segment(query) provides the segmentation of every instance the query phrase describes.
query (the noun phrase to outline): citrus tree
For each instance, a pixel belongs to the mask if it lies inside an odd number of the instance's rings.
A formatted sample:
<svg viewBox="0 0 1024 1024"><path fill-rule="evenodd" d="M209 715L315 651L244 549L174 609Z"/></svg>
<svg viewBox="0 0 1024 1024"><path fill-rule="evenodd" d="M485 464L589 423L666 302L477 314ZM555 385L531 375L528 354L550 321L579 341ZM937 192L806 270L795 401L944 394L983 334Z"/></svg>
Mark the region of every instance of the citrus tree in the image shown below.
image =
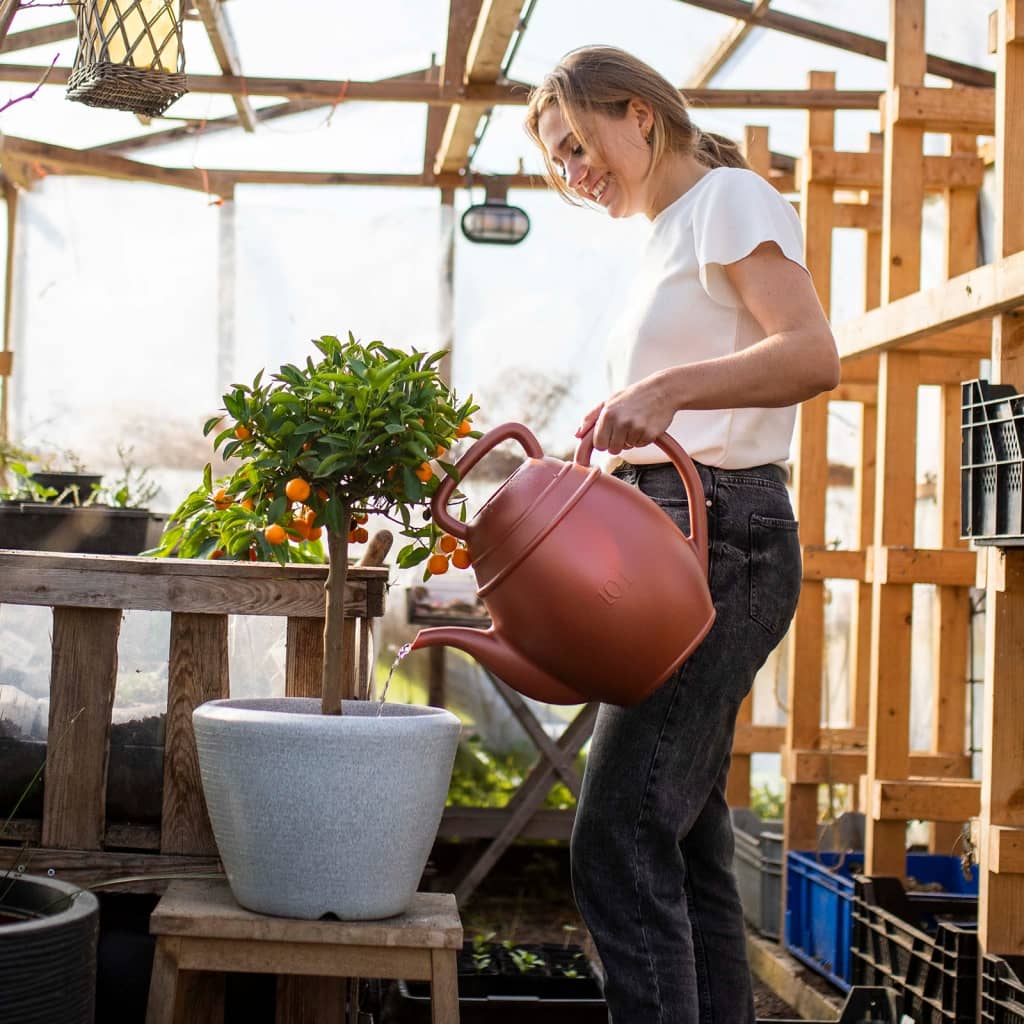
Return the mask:
<svg viewBox="0 0 1024 1024"><path fill-rule="evenodd" d="M314 341L320 359L308 358L303 366L286 364L268 378L261 369L251 384L235 384L223 397L225 415L211 418L203 429L226 460L240 460L231 476L214 482L209 464L202 483L170 518L160 545L150 553L183 557L272 558L280 562L322 560L322 536L326 537L328 561L323 664L323 713L341 713L341 672L345 661L343 618L349 544L368 539L364 523L371 512L393 519L410 542L398 554L398 564L406 568L426 561L425 576L447 567L449 559L458 566L468 565L468 557L437 529L424 508L439 485L438 472L457 478L456 468L443 457L459 437L476 436L469 419L477 408L470 400L459 403L436 369L444 353L405 352L375 341L364 344L350 334L345 342L328 335Z"/></svg>

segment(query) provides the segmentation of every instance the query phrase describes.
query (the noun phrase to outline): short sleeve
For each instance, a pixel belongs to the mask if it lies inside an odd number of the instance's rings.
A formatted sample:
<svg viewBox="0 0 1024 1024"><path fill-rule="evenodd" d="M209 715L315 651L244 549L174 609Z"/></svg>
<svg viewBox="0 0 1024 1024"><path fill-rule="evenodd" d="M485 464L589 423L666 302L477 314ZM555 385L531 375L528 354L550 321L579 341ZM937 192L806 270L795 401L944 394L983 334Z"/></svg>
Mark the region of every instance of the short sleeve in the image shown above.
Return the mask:
<svg viewBox="0 0 1024 1024"><path fill-rule="evenodd" d="M755 172L739 168L723 168L715 171L697 196L693 214L694 240L701 284L709 296L720 304L735 307L741 303L723 268L749 255L762 243L775 242L785 257L805 269L802 231L799 219L789 202L771 185Z"/></svg>

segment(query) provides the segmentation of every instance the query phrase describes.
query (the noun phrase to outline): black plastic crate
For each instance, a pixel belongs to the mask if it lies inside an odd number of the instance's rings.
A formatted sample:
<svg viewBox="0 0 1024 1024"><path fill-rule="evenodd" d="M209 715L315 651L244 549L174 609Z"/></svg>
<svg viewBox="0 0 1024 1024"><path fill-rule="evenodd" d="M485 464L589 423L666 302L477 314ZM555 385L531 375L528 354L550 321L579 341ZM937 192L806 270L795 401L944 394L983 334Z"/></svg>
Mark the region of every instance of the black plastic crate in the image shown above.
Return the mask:
<svg viewBox="0 0 1024 1024"><path fill-rule="evenodd" d="M981 1021L985 1024L1024 1024L1024 957L1002 957L986 954L982 961L982 984Z"/></svg>
<svg viewBox="0 0 1024 1024"><path fill-rule="evenodd" d="M1024 545L1024 398L1011 385L993 384L981 379L962 383L961 535L978 543L1011 546Z"/></svg>
<svg viewBox="0 0 1024 1024"><path fill-rule="evenodd" d="M977 897L941 892L907 892L899 878L856 876L851 951L851 966L854 985L883 985L895 991L899 1011L920 1024L974 1024L976 1017L978 954L976 921Z"/></svg>

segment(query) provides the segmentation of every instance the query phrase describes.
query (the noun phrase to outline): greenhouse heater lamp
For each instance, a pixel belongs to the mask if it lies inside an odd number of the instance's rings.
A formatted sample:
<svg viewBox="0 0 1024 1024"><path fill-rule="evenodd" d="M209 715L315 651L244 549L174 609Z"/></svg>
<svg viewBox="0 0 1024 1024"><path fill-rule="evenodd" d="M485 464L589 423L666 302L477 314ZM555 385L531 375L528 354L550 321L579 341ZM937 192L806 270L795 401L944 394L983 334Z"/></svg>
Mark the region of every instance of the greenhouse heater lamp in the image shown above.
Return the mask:
<svg viewBox="0 0 1024 1024"><path fill-rule="evenodd" d="M487 179L484 203L472 205L465 211L461 219L462 232L469 241L480 243L513 245L523 241L530 229L530 221L525 211L507 203L508 180L501 178Z"/></svg>

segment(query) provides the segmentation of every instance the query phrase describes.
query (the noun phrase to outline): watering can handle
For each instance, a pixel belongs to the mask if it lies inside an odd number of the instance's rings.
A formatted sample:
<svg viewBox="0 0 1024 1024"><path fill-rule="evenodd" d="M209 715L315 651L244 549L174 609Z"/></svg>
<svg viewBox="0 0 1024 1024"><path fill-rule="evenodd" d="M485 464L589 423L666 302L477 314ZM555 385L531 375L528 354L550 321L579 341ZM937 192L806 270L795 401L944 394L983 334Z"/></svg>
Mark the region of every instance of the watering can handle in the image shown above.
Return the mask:
<svg viewBox="0 0 1024 1024"><path fill-rule="evenodd" d="M459 480L486 455L499 444L507 440L517 440L522 446L529 458L543 458L543 451L537 439L527 427L517 422L507 422L483 434L456 464ZM447 512L447 506L457 482L454 478L446 475L431 500L431 506L434 522L445 531L462 540L467 538L467 526L454 518Z"/></svg>
<svg viewBox="0 0 1024 1024"><path fill-rule="evenodd" d="M707 510L703 485L698 472L691 458L669 434L663 433L653 441L668 457L682 478L688 501L690 516L690 534L686 539L692 546L706 578L708 567L707 534ZM575 455L575 463L589 467L592 454L594 427L590 428L579 442Z"/></svg>

